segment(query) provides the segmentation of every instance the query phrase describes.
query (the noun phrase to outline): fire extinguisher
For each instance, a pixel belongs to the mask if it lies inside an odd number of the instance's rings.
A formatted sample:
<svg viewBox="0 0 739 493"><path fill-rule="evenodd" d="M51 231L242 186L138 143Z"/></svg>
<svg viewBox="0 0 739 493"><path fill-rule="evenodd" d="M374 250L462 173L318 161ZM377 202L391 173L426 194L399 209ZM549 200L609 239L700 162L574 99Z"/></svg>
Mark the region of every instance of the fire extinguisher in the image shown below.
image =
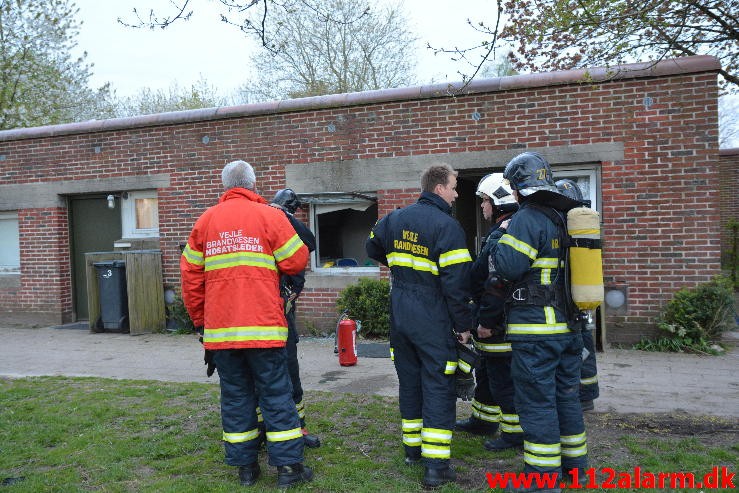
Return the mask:
<svg viewBox="0 0 739 493"><path fill-rule="evenodd" d="M356 339L357 329L357 324L354 320L350 319L345 312L340 318L337 325L336 336L336 342L335 351L339 356L339 362L341 366L354 366L357 362Z"/></svg>

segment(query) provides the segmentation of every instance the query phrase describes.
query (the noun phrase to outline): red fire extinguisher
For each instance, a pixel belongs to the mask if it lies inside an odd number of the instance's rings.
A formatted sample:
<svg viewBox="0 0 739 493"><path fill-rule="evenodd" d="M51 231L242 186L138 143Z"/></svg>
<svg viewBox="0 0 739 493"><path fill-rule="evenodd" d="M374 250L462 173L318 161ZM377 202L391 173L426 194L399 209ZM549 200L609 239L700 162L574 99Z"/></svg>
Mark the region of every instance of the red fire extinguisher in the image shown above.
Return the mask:
<svg viewBox="0 0 739 493"><path fill-rule="evenodd" d="M356 339L357 329L357 325L355 321L346 317L342 317L337 326L337 345L336 349L339 356L339 362L341 366L354 366L357 362Z"/></svg>

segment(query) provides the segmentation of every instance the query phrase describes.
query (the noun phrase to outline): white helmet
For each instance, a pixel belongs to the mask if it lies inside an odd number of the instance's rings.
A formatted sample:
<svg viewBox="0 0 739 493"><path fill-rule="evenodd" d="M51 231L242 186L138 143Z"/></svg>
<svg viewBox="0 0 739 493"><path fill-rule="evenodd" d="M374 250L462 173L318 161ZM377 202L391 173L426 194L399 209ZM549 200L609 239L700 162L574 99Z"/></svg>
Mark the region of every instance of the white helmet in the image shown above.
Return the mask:
<svg viewBox="0 0 739 493"><path fill-rule="evenodd" d="M511 187L503 177L503 173L493 173L485 176L479 183L476 194L479 196L485 195L491 199L496 207L502 210L513 210L517 209L518 204L513 196Z"/></svg>

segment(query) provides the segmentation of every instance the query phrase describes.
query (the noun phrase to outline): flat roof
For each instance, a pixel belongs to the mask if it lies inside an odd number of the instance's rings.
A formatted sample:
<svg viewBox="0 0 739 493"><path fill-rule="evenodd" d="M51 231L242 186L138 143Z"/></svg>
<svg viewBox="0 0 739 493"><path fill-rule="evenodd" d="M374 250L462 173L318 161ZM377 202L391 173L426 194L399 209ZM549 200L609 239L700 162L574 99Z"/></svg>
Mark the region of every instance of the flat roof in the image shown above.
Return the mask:
<svg viewBox="0 0 739 493"><path fill-rule="evenodd" d="M693 73L720 71L720 62L713 56L701 55L650 62L552 72L547 72L472 80L467 86L462 82L427 85L328 95L224 107L198 109L102 120L96 120L36 127L22 128L0 131L0 142L76 134L80 134L237 118L263 115L356 106L377 103L418 100L562 85L642 78L650 78Z"/></svg>

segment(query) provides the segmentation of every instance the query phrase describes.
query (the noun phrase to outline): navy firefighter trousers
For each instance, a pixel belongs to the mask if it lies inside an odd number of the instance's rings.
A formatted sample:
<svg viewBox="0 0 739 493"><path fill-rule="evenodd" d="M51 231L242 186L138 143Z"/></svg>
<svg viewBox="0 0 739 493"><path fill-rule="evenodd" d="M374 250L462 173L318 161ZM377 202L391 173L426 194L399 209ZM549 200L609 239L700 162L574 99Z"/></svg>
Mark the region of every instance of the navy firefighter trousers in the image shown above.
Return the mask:
<svg viewBox="0 0 739 493"><path fill-rule="evenodd" d="M582 475L587 467L587 447L583 417L579 401L579 394L582 342L581 332L577 331L560 338L531 341L513 341L513 354L511 372L515 386L515 406L519 413L520 423L524 433L524 472L555 473L566 473L577 467Z"/></svg>
<svg viewBox="0 0 739 493"><path fill-rule="evenodd" d="M292 396L292 387L287 368L287 351L283 348L233 349L215 351L214 357L220 380L221 396L221 413L226 461L227 465L238 466L251 464L257 461L259 442L259 434L256 410L257 400L264 420L269 464L275 466L290 465L303 462L304 443L297 411Z"/></svg>

